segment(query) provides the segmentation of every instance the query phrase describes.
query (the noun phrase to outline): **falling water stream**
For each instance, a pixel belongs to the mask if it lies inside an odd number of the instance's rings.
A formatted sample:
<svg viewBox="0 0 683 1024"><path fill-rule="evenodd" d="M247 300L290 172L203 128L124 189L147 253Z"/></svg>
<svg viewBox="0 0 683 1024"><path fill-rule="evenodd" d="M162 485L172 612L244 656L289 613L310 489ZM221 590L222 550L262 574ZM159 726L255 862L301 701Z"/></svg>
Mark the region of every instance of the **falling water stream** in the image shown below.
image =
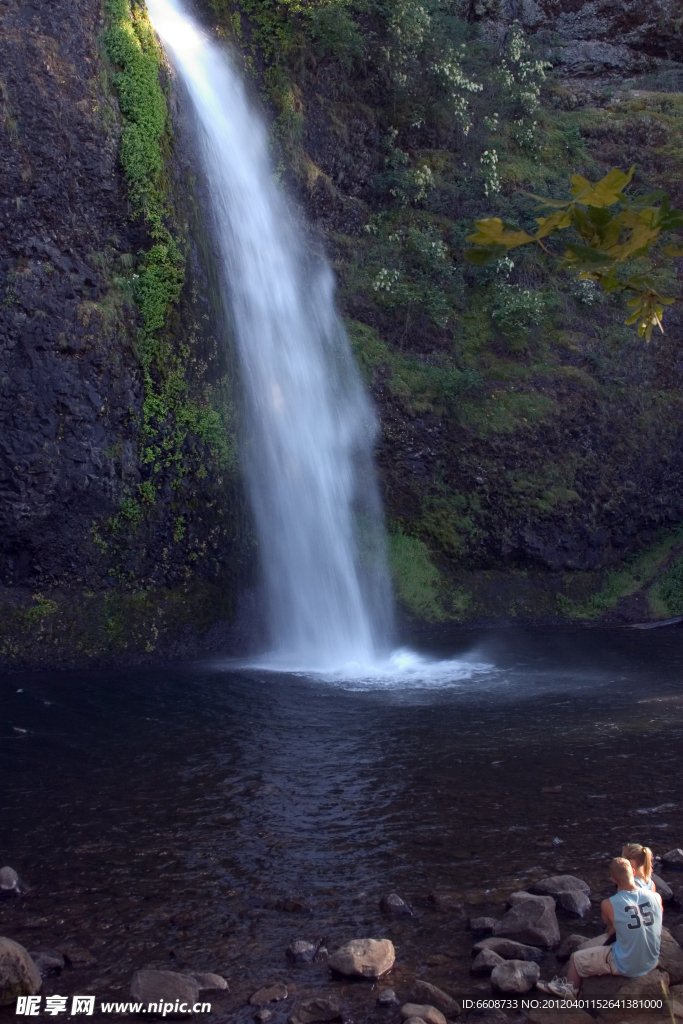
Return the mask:
<svg viewBox="0 0 683 1024"><path fill-rule="evenodd" d="M190 95L198 123L201 154L246 392L248 420L243 448L246 474L257 526L268 609L272 666L322 671L352 663L369 665L389 646L392 629L392 606L385 559L381 512L371 459L376 423L358 375L345 332L335 310L333 276L327 264L308 255L271 173L264 126L249 102L241 78L226 56L173 0L149 0L149 15Z"/></svg>

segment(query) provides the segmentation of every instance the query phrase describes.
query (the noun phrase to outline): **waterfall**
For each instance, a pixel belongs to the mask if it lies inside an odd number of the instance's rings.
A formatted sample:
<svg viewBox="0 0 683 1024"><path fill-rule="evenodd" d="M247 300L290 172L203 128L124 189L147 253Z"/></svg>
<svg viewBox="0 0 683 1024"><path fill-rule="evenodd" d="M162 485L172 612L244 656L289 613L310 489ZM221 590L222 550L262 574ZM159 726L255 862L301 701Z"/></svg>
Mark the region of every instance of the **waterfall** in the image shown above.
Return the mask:
<svg viewBox="0 0 683 1024"><path fill-rule="evenodd" d="M392 606L385 559L381 512L371 459L376 422L356 369L345 332L335 310L333 276L328 265L309 256L272 175L264 125L248 100L241 78L224 52L209 39L175 0L147 0L150 17L188 91L196 117L204 177L206 181L246 395L247 420L243 442L245 473L257 528L271 642L270 662L275 666L326 671L350 663L371 664L391 641Z"/></svg>

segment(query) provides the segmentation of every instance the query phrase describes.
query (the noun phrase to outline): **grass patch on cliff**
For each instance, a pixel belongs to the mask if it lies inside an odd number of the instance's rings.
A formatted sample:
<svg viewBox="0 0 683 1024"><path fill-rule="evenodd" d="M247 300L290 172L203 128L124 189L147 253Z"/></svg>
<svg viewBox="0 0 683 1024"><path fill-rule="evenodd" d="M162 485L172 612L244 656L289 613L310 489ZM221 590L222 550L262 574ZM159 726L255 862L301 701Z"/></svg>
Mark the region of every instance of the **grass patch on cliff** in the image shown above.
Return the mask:
<svg viewBox="0 0 683 1024"><path fill-rule="evenodd" d="M401 603L416 620L433 623L457 620L465 614L471 599L468 592L458 587L448 589L436 566L432 562L427 545L420 539L406 535L400 527L389 535L388 549L390 566L398 598Z"/></svg>
<svg viewBox="0 0 683 1024"><path fill-rule="evenodd" d="M387 370L385 381L387 388L406 408L416 412L430 411L440 415L453 408L461 395L480 386L483 378L477 371L469 369L461 370L445 362L433 364L423 362L418 357L397 352L381 339L376 329L352 320L347 320L346 324L355 357L366 383L372 384L378 369L383 367Z"/></svg>
<svg viewBox="0 0 683 1024"><path fill-rule="evenodd" d="M616 606L620 599L634 594L650 583L671 554L673 548L683 540L683 527L679 527L669 536L642 552L624 565L621 569L608 573L602 589L582 602L576 602L563 594L558 594L557 601L563 613L573 619L597 619ZM676 591L675 576L669 582L669 592L673 597ZM664 584L664 593L668 593Z"/></svg>
<svg viewBox="0 0 683 1024"><path fill-rule="evenodd" d="M658 617L665 618L672 617L683 613L683 557L677 557L662 576L652 587L648 596L651 609Z"/></svg>

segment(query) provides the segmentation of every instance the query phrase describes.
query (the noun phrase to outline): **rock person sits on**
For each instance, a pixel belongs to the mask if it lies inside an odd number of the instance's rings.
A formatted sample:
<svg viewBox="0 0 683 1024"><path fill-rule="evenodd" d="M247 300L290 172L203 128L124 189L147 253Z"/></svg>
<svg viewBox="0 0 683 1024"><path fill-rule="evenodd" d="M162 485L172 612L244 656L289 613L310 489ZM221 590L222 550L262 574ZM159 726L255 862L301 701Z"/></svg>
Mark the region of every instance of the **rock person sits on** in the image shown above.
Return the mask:
<svg viewBox="0 0 683 1024"><path fill-rule="evenodd" d="M610 878L617 886L617 894L601 902L602 917L607 927L607 936L600 944L576 951L571 955L566 979L557 978L548 983L538 982L536 987L541 991L568 998L576 997L579 993L582 979L595 976L612 975L634 978L645 975L656 967L659 959L662 927L662 902L659 894L636 885L631 863L623 857L617 857L610 862Z"/></svg>

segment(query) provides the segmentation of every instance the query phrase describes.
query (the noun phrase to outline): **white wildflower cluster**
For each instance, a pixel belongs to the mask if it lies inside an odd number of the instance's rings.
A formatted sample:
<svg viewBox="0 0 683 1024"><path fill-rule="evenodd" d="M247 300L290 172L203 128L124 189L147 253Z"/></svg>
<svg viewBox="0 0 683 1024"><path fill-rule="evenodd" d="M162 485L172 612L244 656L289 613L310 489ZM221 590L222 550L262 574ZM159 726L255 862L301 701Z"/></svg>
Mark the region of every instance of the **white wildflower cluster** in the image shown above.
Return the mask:
<svg viewBox="0 0 683 1024"><path fill-rule="evenodd" d="M513 136L518 145L531 153L536 153L539 148L539 140L538 123L535 119L533 122L528 122L523 119L514 120Z"/></svg>
<svg viewBox="0 0 683 1024"><path fill-rule="evenodd" d="M460 47L460 56L452 49L446 59L432 65L432 70L448 91L450 100L454 114L461 124L464 134L467 135L472 123L470 110L465 93L477 93L482 91L483 85L474 81L466 76L459 59L464 56L465 44Z"/></svg>
<svg viewBox="0 0 683 1024"><path fill-rule="evenodd" d="M393 269L382 268L379 272L372 286L375 291L379 292L392 293L395 289L400 278L400 271Z"/></svg>
<svg viewBox="0 0 683 1024"><path fill-rule="evenodd" d="M485 179L484 184L484 190L487 197L495 193L500 192L500 181L498 173L498 157L496 149L484 151L480 158L480 162L483 166Z"/></svg>
<svg viewBox="0 0 683 1024"><path fill-rule="evenodd" d="M508 256L506 256L496 262L496 273L503 275L507 278L514 268L515 265L513 260Z"/></svg>
<svg viewBox="0 0 683 1024"><path fill-rule="evenodd" d="M409 170L404 173L401 185L390 190L392 195L405 204L422 201L435 186L433 175L429 166L425 165Z"/></svg>
<svg viewBox="0 0 683 1024"><path fill-rule="evenodd" d="M526 114L531 115L540 107L541 83L546 79L546 70L553 66L547 61L523 59L530 49L520 25L515 22L506 49L506 59L502 60L498 68L498 77L503 87L519 101Z"/></svg>
<svg viewBox="0 0 683 1024"><path fill-rule="evenodd" d="M499 114L495 111L492 116L485 116L483 120L485 126L489 132L493 133L497 131L499 127Z"/></svg>

